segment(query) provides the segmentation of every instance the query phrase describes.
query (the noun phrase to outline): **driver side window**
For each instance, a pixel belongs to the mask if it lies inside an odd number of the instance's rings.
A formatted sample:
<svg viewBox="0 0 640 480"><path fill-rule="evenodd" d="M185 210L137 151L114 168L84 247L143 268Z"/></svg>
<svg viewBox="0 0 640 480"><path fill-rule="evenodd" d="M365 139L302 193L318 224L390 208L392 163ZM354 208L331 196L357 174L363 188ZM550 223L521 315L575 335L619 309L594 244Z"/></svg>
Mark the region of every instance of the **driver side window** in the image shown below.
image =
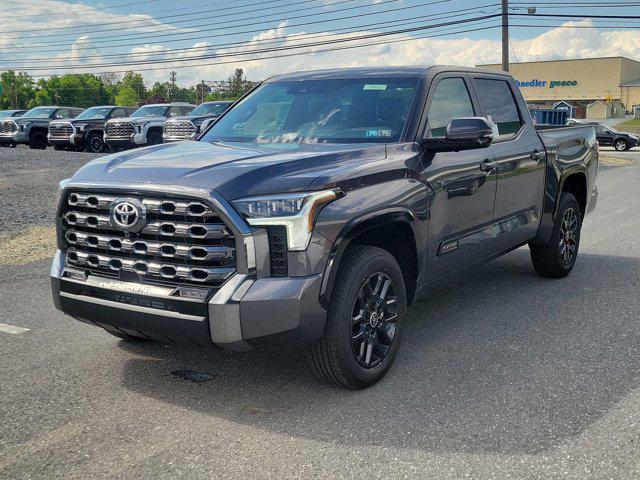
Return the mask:
<svg viewBox="0 0 640 480"><path fill-rule="evenodd" d="M471 117L475 116L473 105L471 98L463 78L446 78L442 80L437 84L428 113L428 137L444 137L446 133L446 128L451 120L455 118Z"/></svg>

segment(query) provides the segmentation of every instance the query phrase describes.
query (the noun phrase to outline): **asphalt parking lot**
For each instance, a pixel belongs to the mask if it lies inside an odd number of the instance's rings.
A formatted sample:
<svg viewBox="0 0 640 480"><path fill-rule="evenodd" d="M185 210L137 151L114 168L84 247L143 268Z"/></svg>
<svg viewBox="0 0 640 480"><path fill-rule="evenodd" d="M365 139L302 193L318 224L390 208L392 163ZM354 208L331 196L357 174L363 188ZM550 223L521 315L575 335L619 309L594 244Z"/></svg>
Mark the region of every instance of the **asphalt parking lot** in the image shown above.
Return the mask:
<svg viewBox="0 0 640 480"><path fill-rule="evenodd" d="M526 248L442 282L412 308L399 359L385 379L366 391L349 392L319 384L308 371L302 348L233 353L148 343L129 343L62 315L53 308L47 271L54 246L52 224L56 184L94 156L85 153L0 149L0 272L0 323L19 328L14 333L0 332L0 479L273 478L498 478L640 479L640 312L640 150L622 153L605 150L598 181L601 196L596 210L584 223L579 261L570 277L554 281L535 276Z"/></svg>

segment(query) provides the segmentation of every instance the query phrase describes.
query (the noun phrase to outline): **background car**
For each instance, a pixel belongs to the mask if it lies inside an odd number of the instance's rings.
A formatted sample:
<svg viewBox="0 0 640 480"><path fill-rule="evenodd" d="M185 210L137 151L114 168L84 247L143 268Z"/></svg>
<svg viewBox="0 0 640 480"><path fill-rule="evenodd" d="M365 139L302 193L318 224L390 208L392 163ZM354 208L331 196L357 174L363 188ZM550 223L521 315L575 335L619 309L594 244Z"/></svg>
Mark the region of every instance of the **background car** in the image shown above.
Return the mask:
<svg viewBox="0 0 640 480"><path fill-rule="evenodd" d="M31 149L45 149L48 144L47 136L49 123L53 120L68 118L74 118L85 110L81 108L58 106L43 106L36 107L26 112L21 117L9 118L0 121L0 142L11 145L20 144L28 144Z"/></svg>
<svg viewBox="0 0 640 480"><path fill-rule="evenodd" d="M163 138L164 142L195 139L201 132L205 130L210 123L218 118L233 105L234 101L216 101L212 102L206 102L201 104L186 116L173 117L167 120L164 125Z"/></svg>

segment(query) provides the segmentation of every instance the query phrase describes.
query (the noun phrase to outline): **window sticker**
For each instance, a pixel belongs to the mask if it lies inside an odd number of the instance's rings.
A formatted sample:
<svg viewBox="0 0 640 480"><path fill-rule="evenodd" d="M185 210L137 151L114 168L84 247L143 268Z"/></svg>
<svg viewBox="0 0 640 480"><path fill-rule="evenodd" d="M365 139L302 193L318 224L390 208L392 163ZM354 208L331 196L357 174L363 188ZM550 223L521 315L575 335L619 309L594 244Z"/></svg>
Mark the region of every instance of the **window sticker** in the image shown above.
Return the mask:
<svg viewBox="0 0 640 480"><path fill-rule="evenodd" d="M363 86L363 90L375 90L382 91L386 90L387 86L386 84L366 84Z"/></svg>
<svg viewBox="0 0 640 480"><path fill-rule="evenodd" d="M389 129L381 129L379 130L368 130L365 132L365 136L368 137L391 137L393 132Z"/></svg>

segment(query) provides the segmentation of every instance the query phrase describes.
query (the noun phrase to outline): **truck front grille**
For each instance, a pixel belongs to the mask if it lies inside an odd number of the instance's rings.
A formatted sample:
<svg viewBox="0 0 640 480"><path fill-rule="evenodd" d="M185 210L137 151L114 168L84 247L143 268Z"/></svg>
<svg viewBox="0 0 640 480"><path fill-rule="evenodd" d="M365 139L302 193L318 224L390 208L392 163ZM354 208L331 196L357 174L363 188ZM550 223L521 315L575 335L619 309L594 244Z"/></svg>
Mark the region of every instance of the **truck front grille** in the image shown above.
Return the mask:
<svg viewBox="0 0 640 480"><path fill-rule="evenodd" d="M49 128L49 133L52 138L69 138L73 132L73 128L71 124L67 123L50 123Z"/></svg>
<svg viewBox="0 0 640 480"><path fill-rule="evenodd" d="M112 123L107 123L105 127L105 136L113 138L129 138L134 132L134 127L132 123L128 122L116 122Z"/></svg>
<svg viewBox="0 0 640 480"><path fill-rule="evenodd" d="M179 139L190 139L196 130L195 125L191 121L186 120L182 121L169 121L165 123L165 133L167 137Z"/></svg>
<svg viewBox="0 0 640 480"><path fill-rule="evenodd" d="M174 285L188 285L217 288L236 271L235 239L232 231L224 222L223 218L206 203L198 200L150 195L134 195L72 191L68 195L60 213L60 222L67 260L70 265L93 274L126 280ZM138 233L125 232L113 226L110 217L110 208L113 202L120 197L138 200L146 209L146 223Z"/></svg>
<svg viewBox="0 0 640 480"><path fill-rule="evenodd" d="M17 128L15 123L12 121L3 121L1 122L0 123L0 135L2 136L6 136L13 135Z"/></svg>

